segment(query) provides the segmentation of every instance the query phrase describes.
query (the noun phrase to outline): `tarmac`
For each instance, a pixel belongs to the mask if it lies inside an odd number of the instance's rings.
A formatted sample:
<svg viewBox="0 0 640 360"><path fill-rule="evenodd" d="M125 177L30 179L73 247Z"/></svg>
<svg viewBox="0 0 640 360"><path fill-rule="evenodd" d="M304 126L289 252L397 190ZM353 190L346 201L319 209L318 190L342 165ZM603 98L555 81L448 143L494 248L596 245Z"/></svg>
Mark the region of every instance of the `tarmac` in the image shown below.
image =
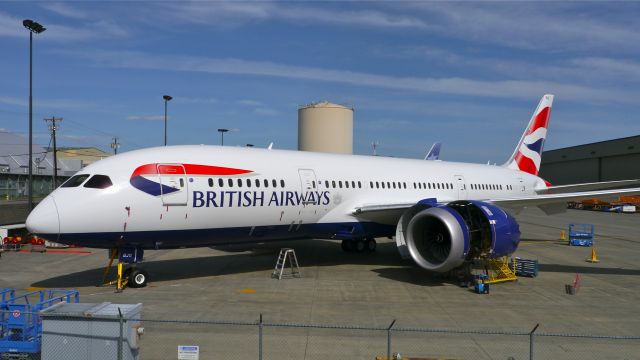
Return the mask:
<svg viewBox="0 0 640 360"><path fill-rule="evenodd" d="M97 287L108 259L106 250L75 248L74 252L5 252L0 260L0 287L10 287L21 291L44 288L71 288L79 290L81 302L143 303L143 318L153 320L256 322L261 314L265 322L386 328L394 319L396 327L460 330L467 331L525 332L540 324L538 332L546 334L583 334L640 337L640 215L571 210L559 215L547 216L534 208L517 215L523 239L515 256L539 261L539 275L534 278L520 277L518 281L492 285L490 294L479 295L451 280L429 274L399 256L392 239L378 239L378 250L370 254L343 253L338 241L318 240L260 244L233 247L146 251L144 266L150 276L149 287L116 293L114 287ZM329 335L305 330L282 328L267 328L266 353L285 355L277 358L322 358L313 354L352 354L352 358L374 359L373 354L386 355L386 333L365 334L365 330L335 330ZM424 341L407 333L407 339L397 339L409 352L459 358L521 358L529 354L528 336L505 342L508 336L435 334L438 346L424 347ZM143 358L175 358L175 346L182 335L186 342L212 342L202 334L208 334L235 348L256 348L257 327L187 324L172 326L150 322L144 324L151 334L146 341L156 352ZM640 358L639 342L620 344L614 342L544 337L538 351L573 355L565 358ZM570 246L559 238L561 230L567 230L569 223L590 223L595 225L598 263L588 263L592 248ZM277 280L270 277L281 247L294 247L301 266L302 278ZM565 285L574 282L577 273L581 284L576 295L565 294ZM341 331L350 333L357 339L344 344L337 340L351 337L339 335ZM236 358L248 358L258 354L250 352Z"/></svg>

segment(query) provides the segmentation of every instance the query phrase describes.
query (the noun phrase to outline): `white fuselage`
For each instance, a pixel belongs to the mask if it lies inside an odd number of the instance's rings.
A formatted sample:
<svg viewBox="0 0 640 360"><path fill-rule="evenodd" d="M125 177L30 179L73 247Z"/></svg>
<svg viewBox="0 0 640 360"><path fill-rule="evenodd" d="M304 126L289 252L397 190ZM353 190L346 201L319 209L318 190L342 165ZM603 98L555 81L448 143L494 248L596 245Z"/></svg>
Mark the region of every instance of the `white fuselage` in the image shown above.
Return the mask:
<svg viewBox="0 0 640 360"><path fill-rule="evenodd" d="M380 224L358 218L353 212L355 208L372 204L409 203L428 198L436 198L439 203L467 199L481 200L536 195L535 189L544 188L544 181L536 176L499 166L367 156L345 155L249 148L208 146L159 147L128 152L96 162L77 174L107 175L113 185L106 188L88 188L83 185L58 188L34 210L28 221L31 231L54 241L108 248L120 244L130 244L150 248L203 246L235 242L258 242L275 239L300 238L331 238L342 230L357 227L356 236L371 237L392 235L396 224ZM169 169L143 173L144 181L170 186L174 192L154 195L132 185L132 175L144 164L149 169ZM189 173L189 165L247 170L241 174L227 174L223 171ZM58 220L38 221L48 215L52 220L55 212ZM184 167L186 173L170 172Z"/></svg>

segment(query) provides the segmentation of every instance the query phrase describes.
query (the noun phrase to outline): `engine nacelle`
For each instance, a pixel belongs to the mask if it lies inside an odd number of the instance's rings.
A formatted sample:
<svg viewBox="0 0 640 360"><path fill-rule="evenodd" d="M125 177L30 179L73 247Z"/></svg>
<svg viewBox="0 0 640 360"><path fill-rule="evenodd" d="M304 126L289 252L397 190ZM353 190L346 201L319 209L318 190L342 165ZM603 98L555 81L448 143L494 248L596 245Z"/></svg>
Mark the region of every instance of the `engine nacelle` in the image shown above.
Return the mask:
<svg viewBox="0 0 640 360"><path fill-rule="evenodd" d="M461 265L466 261L476 258L495 258L512 254L517 248L520 238L519 225L513 217L501 208L489 203L478 201L457 201L444 205L437 205L420 210L411 209L406 213L411 216L407 224L406 218L398 224L398 228L402 228L402 233L410 256L418 265L425 269L438 272L446 272Z"/></svg>

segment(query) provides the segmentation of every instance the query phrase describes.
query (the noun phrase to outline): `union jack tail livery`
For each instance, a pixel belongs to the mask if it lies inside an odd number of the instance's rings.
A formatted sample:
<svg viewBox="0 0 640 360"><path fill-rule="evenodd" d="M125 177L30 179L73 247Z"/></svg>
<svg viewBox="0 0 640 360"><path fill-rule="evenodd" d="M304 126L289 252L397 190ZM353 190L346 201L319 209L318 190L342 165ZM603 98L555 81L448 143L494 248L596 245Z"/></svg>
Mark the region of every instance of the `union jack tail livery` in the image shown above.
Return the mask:
<svg viewBox="0 0 640 360"><path fill-rule="evenodd" d="M545 139L546 139L549 119L554 96L550 94L545 94L542 98L528 125L511 157L504 166L513 169L522 171L537 176L540 170L541 156Z"/></svg>

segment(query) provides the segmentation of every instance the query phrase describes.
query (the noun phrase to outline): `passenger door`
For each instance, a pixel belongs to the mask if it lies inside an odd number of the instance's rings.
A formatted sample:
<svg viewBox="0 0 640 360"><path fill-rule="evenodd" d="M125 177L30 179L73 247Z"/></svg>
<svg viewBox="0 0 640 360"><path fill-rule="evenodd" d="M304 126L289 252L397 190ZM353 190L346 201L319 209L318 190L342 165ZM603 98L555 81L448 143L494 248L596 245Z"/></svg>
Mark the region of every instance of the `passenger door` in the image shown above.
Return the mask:
<svg viewBox="0 0 640 360"><path fill-rule="evenodd" d="M459 200L463 200L468 198L466 186L466 183L463 176L459 175L455 175L457 189L458 191L458 198Z"/></svg>
<svg viewBox="0 0 640 360"><path fill-rule="evenodd" d="M161 194L163 205L175 205L182 206L187 205L188 195L188 191L187 180L185 170L183 164L158 164L157 166L161 187Z"/></svg>

